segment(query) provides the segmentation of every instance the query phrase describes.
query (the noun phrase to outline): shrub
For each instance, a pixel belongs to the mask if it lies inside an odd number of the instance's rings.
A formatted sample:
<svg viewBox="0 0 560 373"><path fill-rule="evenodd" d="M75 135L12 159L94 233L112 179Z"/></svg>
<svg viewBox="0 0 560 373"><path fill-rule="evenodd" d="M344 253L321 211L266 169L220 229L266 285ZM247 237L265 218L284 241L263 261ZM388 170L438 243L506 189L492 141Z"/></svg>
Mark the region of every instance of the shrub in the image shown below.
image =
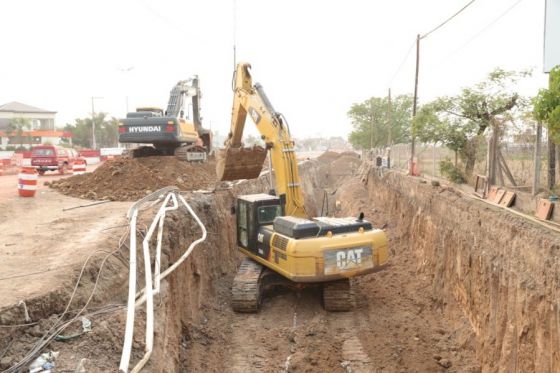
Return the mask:
<svg viewBox="0 0 560 373"><path fill-rule="evenodd" d="M462 173L454 164L449 158L445 158L444 160L440 161L440 172L444 177L457 184L461 184L465 182L465 178Z"/></svg>

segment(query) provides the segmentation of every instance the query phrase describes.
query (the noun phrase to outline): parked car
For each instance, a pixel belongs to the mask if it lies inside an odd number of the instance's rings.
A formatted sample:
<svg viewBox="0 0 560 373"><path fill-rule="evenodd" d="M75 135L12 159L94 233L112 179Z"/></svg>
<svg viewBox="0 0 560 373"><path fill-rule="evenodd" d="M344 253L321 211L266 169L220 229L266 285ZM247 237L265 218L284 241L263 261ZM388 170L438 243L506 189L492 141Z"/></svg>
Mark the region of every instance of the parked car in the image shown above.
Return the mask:
<svg viewBox="0 0 560 373"><path fill-rule="evenodd" d="M47 171L57 171L62 174L73 169L72 168L74 163L79 154L73 149L66 149L51 145L40 145L32 148L31 159L31 165L36 168L39 174L42 175Z"/></svg>

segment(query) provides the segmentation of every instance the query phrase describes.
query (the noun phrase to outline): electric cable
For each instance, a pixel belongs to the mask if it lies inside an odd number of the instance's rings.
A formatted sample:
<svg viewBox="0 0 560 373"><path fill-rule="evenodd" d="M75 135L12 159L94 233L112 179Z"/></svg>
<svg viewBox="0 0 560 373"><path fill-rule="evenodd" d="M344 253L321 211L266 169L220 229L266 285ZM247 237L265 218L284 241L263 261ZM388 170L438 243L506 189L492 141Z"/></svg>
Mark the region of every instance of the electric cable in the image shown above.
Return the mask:
<svg viewBox="0 0 560 373"><path fill-rule="evenodd" d="M97 250L89 255L83 265L69 300L65 309L48 331L39 339L28 353L15 365L2 372L6 373L15 373L23 366L30 363L35 356L45 347L61 332L78 318L88 306L94 295L104 266L109 257L113 255L119 251L123 245L130 230L128 228L120 238L118 248L111 252L104 250ZM99 252L104 252L108 254L103 259L100 265L91 293L84 306L79 310L75 316L68 321L62 324L60 324L63 318L68 312L84 272L87 264L92 257Z"/></svg>
<svg viewBox="0 0 560 373"><path fill-rule="evenodd" d="M475 2L477 0L472 0L464 6L458 11L443 22L434 28L430 31L420 36L420 40L425 38L442 27L462 12Z"/></svg>
<svg viewBox="0 0 560 373"><path fill-rule="evenodd" d="M387 85L388 86L390 86L398 74L399 74L408 58L413 48L416 43L416 40L414 40L414 41L410 46L404 57L393 75L389 81Z"/></svg>
<svg viewBox="0 0 560 373"><path fill-rule="evenodd" d="M443 62L452 57L463 49L467 46L473 41L489 29L500 20L504 17L512 10L524 0L518 0L509 7L502 13L481 29L464 43L459 47L444 57L431 67L430 71L440 66Z"/></svg>

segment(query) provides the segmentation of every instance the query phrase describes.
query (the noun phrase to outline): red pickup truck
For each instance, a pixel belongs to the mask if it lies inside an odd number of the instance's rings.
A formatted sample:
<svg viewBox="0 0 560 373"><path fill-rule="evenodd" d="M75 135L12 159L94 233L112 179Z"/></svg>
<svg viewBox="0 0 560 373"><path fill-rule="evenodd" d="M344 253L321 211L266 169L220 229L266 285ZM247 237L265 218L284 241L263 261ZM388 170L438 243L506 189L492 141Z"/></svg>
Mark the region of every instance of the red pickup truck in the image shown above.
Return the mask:
<svg viewBox="0 0 560 373"><path fill-rule="evenodd" d="M78 153L73 149L68 149L50 145L40 145L32 148L31 161L31 165L36 168L39 174L42 175L47 171L54 171L58 170L60 174L64 174L66 171L70 171L76 158L78 158Z"/></svg>

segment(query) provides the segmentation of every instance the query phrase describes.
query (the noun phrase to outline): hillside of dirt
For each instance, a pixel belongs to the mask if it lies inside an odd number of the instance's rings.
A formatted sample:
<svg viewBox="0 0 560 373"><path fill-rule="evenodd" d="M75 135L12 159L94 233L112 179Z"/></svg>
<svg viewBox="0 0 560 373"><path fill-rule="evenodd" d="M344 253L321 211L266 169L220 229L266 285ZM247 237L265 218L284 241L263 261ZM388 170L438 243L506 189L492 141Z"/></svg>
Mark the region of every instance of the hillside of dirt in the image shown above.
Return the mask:
<svg viewBox="0 0 560 373"><path fill-rule="evenodd" d="M215 165L212 160L205 163L190 163L171 157L145 157L136 159L124 158L107 161L93 172L51 182L49 186L56 189L66 195L85 199L98 200L127 201L135 201L158 189L168 186L176 186L182 190L192 190L213 188L216 181L215 170Z"/></svg>

